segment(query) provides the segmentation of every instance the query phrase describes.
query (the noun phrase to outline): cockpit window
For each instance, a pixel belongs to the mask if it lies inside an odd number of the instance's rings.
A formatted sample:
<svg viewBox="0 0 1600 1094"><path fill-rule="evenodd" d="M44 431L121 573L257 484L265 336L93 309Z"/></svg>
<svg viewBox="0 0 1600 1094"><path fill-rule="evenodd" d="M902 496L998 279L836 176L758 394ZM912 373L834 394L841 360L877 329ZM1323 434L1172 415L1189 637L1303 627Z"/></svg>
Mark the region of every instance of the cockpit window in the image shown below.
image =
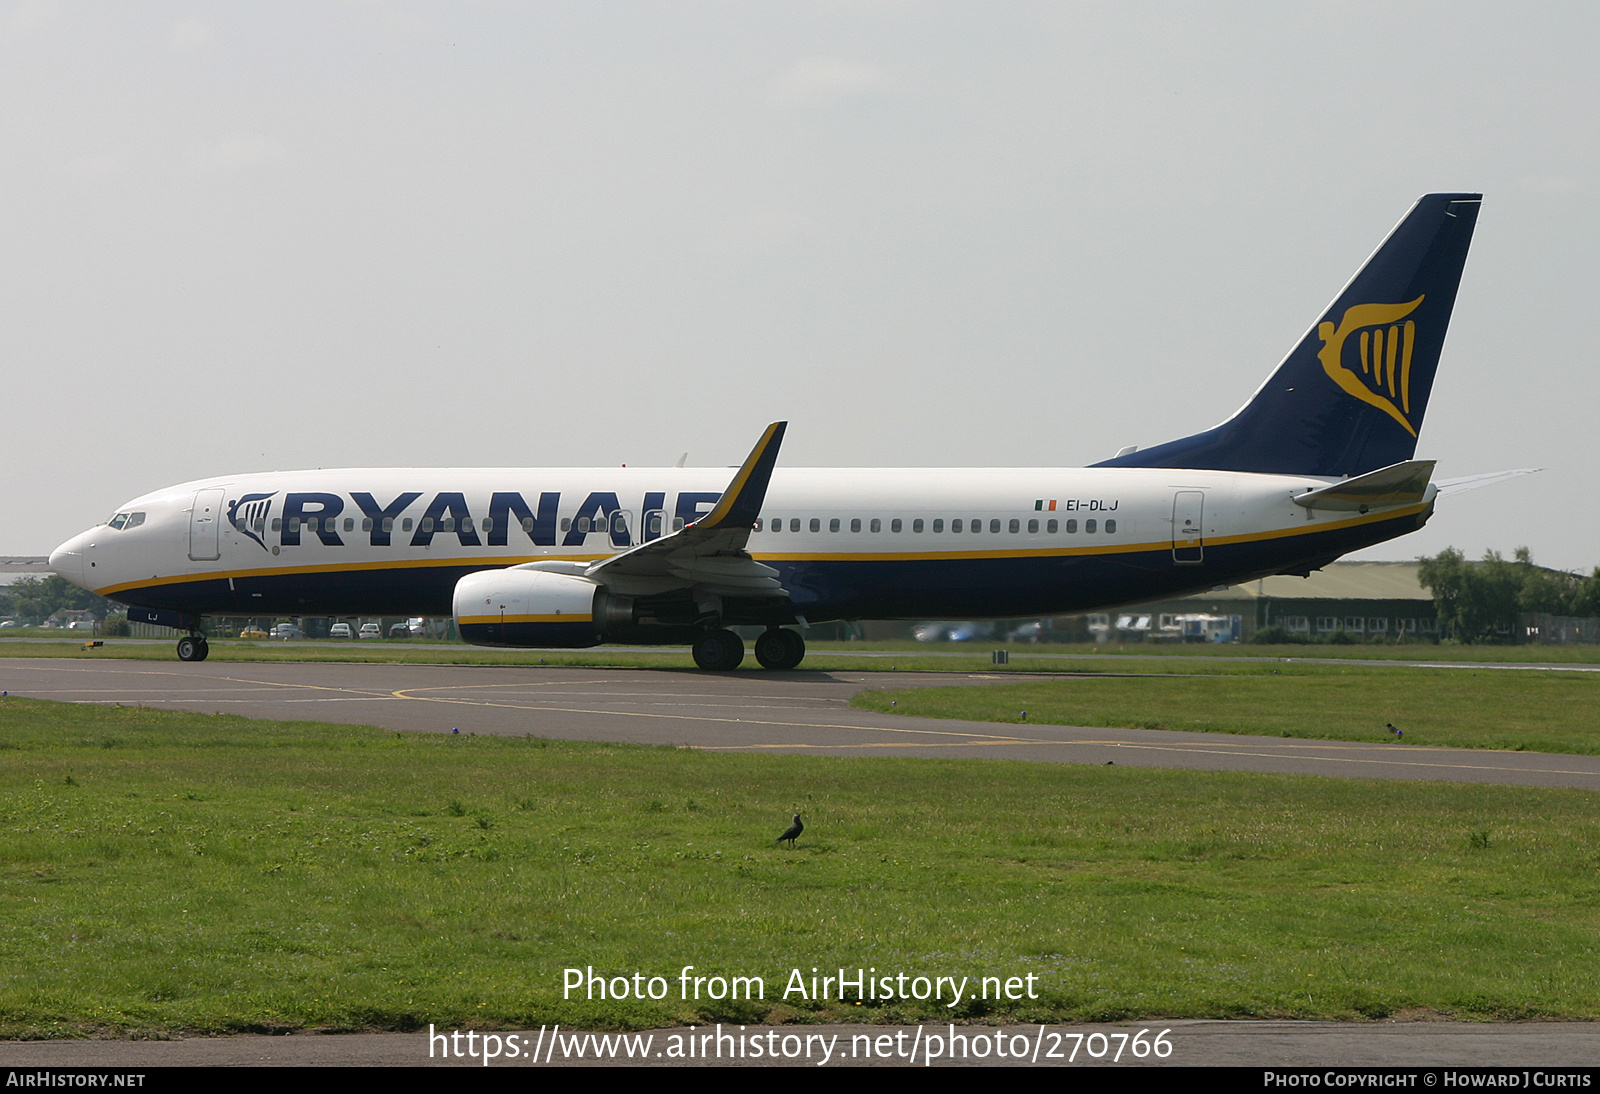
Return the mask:
<svg viewBox="0 0 1600 1094"><path fill-rule="evenodd" d="M144 522L146 516L145 512L122 512L114 515L107 523L111 528L119 530L130 529L138 526Z"/></svg>
<svg viewBox="0 0 1600 1094"><path fill-rule="evenodd" d="M138 526L145 522L146 514L143 512L134 512L129 515L125 528L130 529Z"/></svg>
<svg viewBox="0 0 1600 1094"><path fill-rule="evenodd" d="M109 526L119 530L123 528L127 521L129 514L125 513L116 513L108 522Z"/></svg>

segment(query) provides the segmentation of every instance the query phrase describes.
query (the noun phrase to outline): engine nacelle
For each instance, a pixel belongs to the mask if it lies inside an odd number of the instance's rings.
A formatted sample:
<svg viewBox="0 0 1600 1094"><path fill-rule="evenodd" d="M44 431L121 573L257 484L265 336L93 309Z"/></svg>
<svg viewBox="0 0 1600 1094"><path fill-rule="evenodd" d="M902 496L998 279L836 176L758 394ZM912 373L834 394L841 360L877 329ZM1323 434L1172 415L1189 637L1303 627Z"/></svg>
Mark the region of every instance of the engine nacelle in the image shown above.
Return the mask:
<svg viewBox="0 0 1600 1094"><path fill-rule="evenodd" d="M524 569L500 569L475 572L460 579L454 589L453 608L458 631L464 641L479 645L528 648L585 647L600 643L605 627L605 617L615 611L603 589L595 582L580 576Z"/></svg>

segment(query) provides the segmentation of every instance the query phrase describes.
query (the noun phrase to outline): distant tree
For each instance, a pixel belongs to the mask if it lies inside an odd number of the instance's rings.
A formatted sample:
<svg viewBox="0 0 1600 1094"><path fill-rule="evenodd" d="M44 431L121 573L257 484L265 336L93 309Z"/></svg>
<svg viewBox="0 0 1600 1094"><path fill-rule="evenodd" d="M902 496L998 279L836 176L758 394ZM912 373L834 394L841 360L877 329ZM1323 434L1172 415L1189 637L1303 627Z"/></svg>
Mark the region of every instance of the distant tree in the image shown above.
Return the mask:
<svg viewBox="0 0 1600 1094"><path fill-rule="evenodd" d="M1421 558L1418 573L1419 583L1430 591L1435 602L1437 618L1443 629L1454 635L1460 635L1462 604L1467 598L1468 568L1463 552L1453 547L1448 547L1435 556Z"/></svg>
<svg viewBox="0 0 1600 1094"><path fill-rule="evenodd" d="M1576 575L1535 566L1528 548L1522 547L1515 552L1515 564L1520 570L1519 611L1563 615L1581 614L1573 611L1575 598L1583 582Z"/></svg>
<svg viewBox="0 0 1600 1094"><path fill-rule="evenodd" d="M1461 551L1450 547L1433 557L1420 559L1419 582L1433 593L1439 620L1459 639L1470 644L1513 633L1520 612L1566 615L1600 614L1600 567L1589 580L1535 565L1528 547L1518 547L1511 562L1495 551L1488 551L1481 562L1468 562Z"/></svg>
<svg viewBox="0 0 1600 1094"><path fill-rule="evenodd" d="M1572 594L1569 614L1575 616L1600 616L1600 567L1596 567L1591 576L1579 580Z"/></svg>
<svg viewBox="0 0 1600 1094"><path fill-rule="evenodd" d="M62 609L88 610L98 618L104 618L112 606L110 601L75 585L58 575L53 574L42 579L31 575L22 578L9 588L12 609L21 620L36 625Z"/></svg>

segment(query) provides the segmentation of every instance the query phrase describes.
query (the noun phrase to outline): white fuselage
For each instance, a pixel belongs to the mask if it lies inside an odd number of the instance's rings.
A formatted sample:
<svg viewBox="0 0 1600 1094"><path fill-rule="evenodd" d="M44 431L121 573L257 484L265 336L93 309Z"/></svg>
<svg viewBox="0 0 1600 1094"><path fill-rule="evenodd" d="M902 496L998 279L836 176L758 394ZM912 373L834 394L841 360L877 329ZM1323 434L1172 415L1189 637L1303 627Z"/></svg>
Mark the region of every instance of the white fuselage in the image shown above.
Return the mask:
<svg viewBox="0 0 1600 1094"><path fill-rule="evenodd" d="M1130 602L1286 570L1413 530L1425 518L1433 500L1362 514L1301 508L1291 498L1335 479L1144 468L1028 469L775 469L747 552L782 574L796 613L814 618L1008 617ZM51 556L56 571L87 588L126 603L189 613L446 614L450 587L463 573L545 560L596 561L668 532L710 510L730 481L728 469L632 468L558 469L424 469L416 468L257 473L188 482L131 500L113 520L72 538Z"/></svg>

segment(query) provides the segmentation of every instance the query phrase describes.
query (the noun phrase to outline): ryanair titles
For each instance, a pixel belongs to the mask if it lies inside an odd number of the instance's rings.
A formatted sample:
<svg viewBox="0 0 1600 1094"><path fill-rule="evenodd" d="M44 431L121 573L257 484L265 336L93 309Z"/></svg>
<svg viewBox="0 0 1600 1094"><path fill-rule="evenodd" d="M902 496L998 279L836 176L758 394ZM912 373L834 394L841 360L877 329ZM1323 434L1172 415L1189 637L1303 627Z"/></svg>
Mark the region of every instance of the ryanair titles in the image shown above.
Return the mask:
<svg viewBox="0 0 1600 1094"><path fill-rule="evenodd" d="M440 490L425 502L422 491L405 491L386 499L361 490L343 494L309 491L284 493L280 500L275 492L246 494L228 503L228 521L235 530L267 550L314 541L333 548L361 542L379 548L396 544L429 547L436 536L451 536L462 546L508 546L514 535L541 546L583 546L591 534L602 534L614 548L654 539L708 513L721 497L721 492L687 491L677 493L672 510L666 509L667 492L645 491L637 509L626 507L615 492L591 491L575 509L563 511L560 491L525 495L515 491L496 491L470 505L465 492Z"/></svg>

